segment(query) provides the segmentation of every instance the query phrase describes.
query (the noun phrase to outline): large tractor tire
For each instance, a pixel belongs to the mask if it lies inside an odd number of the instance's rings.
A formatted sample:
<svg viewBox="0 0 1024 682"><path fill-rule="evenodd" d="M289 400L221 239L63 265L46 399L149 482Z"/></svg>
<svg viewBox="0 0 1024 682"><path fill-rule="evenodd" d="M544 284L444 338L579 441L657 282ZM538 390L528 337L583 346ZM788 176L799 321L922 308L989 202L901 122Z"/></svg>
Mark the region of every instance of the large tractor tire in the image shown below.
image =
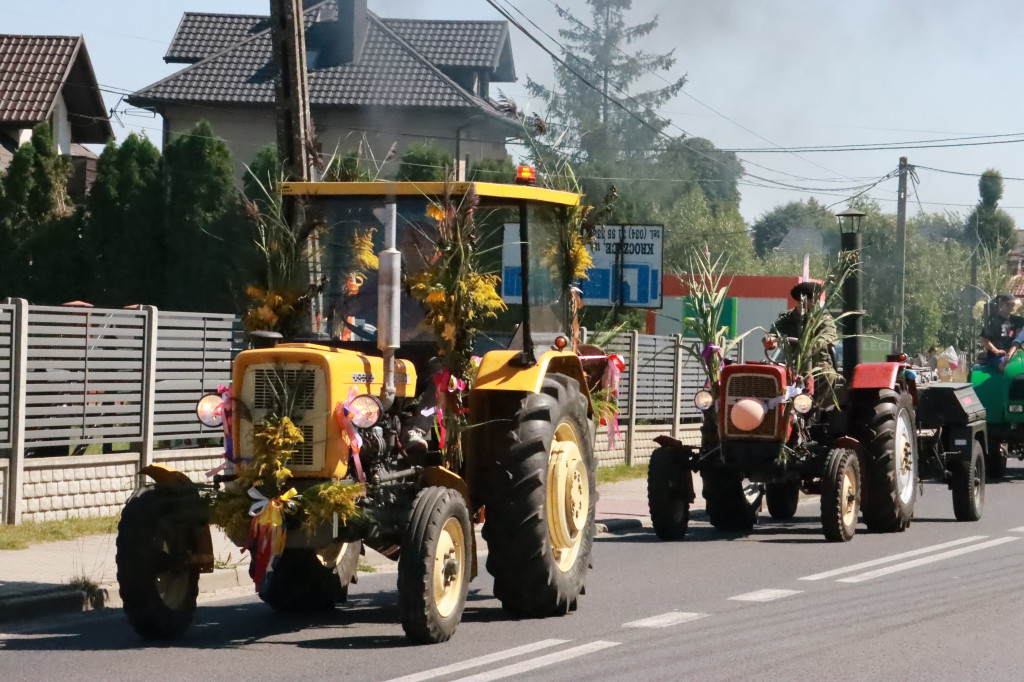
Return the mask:
<svg viewBox="0 0 1024 682"><path fill-rule="evenodd" d="M795 516L799 503L800 481L787 481L783 482L767 483L765 495L768 510L771 517L777 520L790 520Z"/></svg>
<svg viewBox="0 0 1024 682"><path fill-rule="evenodd" d="M596 481L596 461L593 450L593 426L587 415L587 401L575 379L556 374L545 377L540 394L526 393L513 414L508 415L508 426L493 436L493 461L485 468L486 520L482 532L488 546L487 570L494 577L494 593L508 613L525 617L560 615L575 610L590 564L595 527Z"/></svg>
<svg viewBox="0 0 1024 682"><path fill-rule="evenodd" d="M858 457L852 449L836 448L829 453L822 479L820 501L822 527L826 540L830 542L848 542L854 536L857 523L861 489L861 477Z"/></svg>
<svg viewBox="0 0 1024 682"><path fill-rule="evenodd" d="M398 598L403 630L412 642L424 644L444 642L451 638L461 620L471 579L473 531L466 502L460 493L449 488L435 486L421 490L414 501L409 523L404 536L398 566Z"/></svg>
<svg viewBox="0 0 1024 682"><path fill-rule="evenodd" d="M861 510L865 523L872 532L898 532L906 529L910 524L917 496L918 480L918 455L912 399L909 394L886 389L879 391L872 398L860 397L857 417L853 423L859 426L858 438L863 446L864 465Z"/></svg>
<svg viewBox="0 0 1024 682"><path fill-rule="evenodd" d="M648 501L650 516L655 533L659 539L670 541L683 539L688 529L689 507L693 497L692 475L682 454L677 448L659 447L651 454L648 472Z"/></svg>
<svg viewBox="0 0 1024 682"><path fill-rule="evenodd" d="M974 441L970 460L965 462L956 462L953 467L951 484L954 514L957 521L977 521L981 518L984 504L985 486L985 461L981 445L978 441Z"/></svg>
<svg viewBox="0 0 1024 682"><path fill-rule="evenodd" d="M748 532L754 527L759 509L759 504L751 504L744 493L742 476L737 472L725 469L709 469L701 472L703 481L702 494L706 501L706 510L711 524L718 530L729 532Z"/></svg>
<svg viewBox="0 0 1024 682"><path fill-rule="evenodd" d="M191 562L198 525L206 524L206 507L195 490L181 486L147 487L130 499L121 514L116 542L117 579L124 610L133 628L143 637L154 639L181 635L190 625L195 611L198 592L199 569Z"/></svg>

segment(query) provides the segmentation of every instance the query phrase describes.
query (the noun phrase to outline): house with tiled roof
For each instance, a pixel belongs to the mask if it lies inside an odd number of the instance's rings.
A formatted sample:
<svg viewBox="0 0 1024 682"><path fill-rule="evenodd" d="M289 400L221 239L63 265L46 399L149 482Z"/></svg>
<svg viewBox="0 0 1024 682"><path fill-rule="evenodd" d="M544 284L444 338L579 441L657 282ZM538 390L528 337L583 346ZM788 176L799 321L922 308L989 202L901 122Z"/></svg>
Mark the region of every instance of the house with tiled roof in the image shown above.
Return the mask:
<svg viewBox="0 0 1024 682"><path fill-rule="evenodd" d="M72 156L81 183L89 171L87 166L95 161L96 155L82 145L104 143L114 136L83 37L74 36L0 35L0 174L5 170L18 147L31 139L33 127L42 122L49 122L58 153Z"/></svg>
<svg viewBox="0 0 1024 682"><path fill-rule="evenodd" d="M515 75L507 24L501 21L383 19L367 9L365 0L326 0L306 7L305 20L310 109L319 146L323 154L354 149L365 136L378 160L396 143L399 155L410 142L431 141L455 157L471 161L506 157L505 140L520 133L518 122L499 111L491 96L491 84L514 81ZM164 58L167 63L185 64L185 68L129 96L129 104L157 112L163 117L164 141L189 130L198 120L207 120L230 147L240 175L261 148L275 141L275 71L269 18L265 16L192 13L185 13Z"/></svg>

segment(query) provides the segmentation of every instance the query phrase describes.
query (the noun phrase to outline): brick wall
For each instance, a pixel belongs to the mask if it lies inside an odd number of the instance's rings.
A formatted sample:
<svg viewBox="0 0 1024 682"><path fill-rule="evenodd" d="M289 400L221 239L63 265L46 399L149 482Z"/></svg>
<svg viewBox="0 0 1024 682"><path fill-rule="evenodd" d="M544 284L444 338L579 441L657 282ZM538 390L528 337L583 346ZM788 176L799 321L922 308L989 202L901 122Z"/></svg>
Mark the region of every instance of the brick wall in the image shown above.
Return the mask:
<svg viewBox="0 0 1024 682"><path fill-rule="evenodd" d="M81 518L111 516L116 516L135 487L138 465L138 454L128 452L106 455L63 457L31 458L24 462L24 485L21 509L23 522L43 521L75 517Z"/></svg>
<svg viewBox="0 0 1024 682"><path fill-rule="evenodd" d="M191 480L197 483L210 483L213 479L206 476L206 472L220 466L224 461L224 450L221 446L215 448L207 448L159 451L154 451L154 462L163 465L170 467L187 474Z"/></svg>
<svg viewBox="0 0 1024 682"><path fill-rule="evenodd" d="M607 426L600 426L596 434L595 453L598 459L598 466L612 466L624 463L625 459L625 442L628 435L628 426L621 423L619 435L617 435L614 449L609 448ZM666 424L636 425L636 438L633 445L633 463L637 464L647 462L653 450L659 446L652 440L659 435L671 435L671 424ZM700 438L699 433L699 425L684 425L680 437L681 442L698 447Z"/></svg>

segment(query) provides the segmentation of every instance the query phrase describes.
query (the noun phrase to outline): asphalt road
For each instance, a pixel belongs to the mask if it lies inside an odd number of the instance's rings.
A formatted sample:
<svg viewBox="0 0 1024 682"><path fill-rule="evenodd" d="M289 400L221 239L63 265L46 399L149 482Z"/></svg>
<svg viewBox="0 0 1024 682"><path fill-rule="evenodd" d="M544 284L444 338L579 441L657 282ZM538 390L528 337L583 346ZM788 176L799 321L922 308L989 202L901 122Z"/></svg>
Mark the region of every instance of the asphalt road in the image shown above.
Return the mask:
<svg viewBox="0 0 1024 682"><path fill-rule="evenodd" d="M854 680L1024 680L1018 657L1024 620L1024 469L1011 464L1008 481L988 486L984 518L975 524L954 522L949 492L942 486L927 483L909 531L888 535L867 534L862 527L850 544L825 544L817 521L817 498L806 500L793 523L773 523L764 511L756 529L746 537L715 533L699 514L685 542L660 543L649 529L598 538L587 591L577 612L562 618L517 621L504 616L485 574L474 580L462 625L451 642L433 646L409 646L398 623L394 573L366 574L352 590L353 602L331 614L313 618L275 614L245 590L203 602L191 631L182 639L159 647L138 639L120 612L98 613L35 624L0 635L0 680L179 680L394 680L527 678L533 680Z"/></svg>

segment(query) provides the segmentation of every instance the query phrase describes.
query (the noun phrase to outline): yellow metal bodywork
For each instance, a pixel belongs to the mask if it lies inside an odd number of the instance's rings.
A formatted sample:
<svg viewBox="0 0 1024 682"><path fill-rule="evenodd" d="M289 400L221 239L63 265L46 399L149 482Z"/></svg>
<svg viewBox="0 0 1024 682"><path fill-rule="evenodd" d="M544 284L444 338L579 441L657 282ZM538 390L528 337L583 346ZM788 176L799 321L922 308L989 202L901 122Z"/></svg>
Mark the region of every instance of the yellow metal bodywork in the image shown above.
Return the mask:
<svg viewBox="0 0 1024 682"><path fill-rule="evenodd" d="M527 367L520 365L517 359L521 354L517 351L491 351L483 357L473 385L472 391L519 391L540 393L545 376L549 373L564 374L577 380L581 390L590 403L588 386L580 359L576 354L568 351L547 351L542 354L535 365Z"/></svg>
<svg viewBox="0 0 1024 682"><path fill-rule="evenodd" d="M486 204L521 201L569 206L577 206L580 202L580 194L533 186L482 182L457 182L453 183L435 182L285 182L280 185L282 194L297 196L329 196L378 197L382 199L415 197L428 199L442 197L448 193L458 196L472 191Z"/></svg>
<svg viewBox="0 0 1024 682"><path fill-rule="evenodd" d="M274 348L246 350L239 354L233 363L232 376L235 395L241 397L247 368L252 366L269 364L282 366L309 365L323 370L327 386L329 411L321 417L326 420L326 435L324 468L318 471L294 471L293 478L344 478L348 470L348 448L334 419L332 411L337 404L347 400L352 388L359 394L380 395L383 384L383 358L345 349L337 349L319 344L280 344ZM415 396L416 370L409 360L395 359L395 385L397 398L411 398ZM236 417L233 426L234 453L246 454L252 445L240 443L241 419Z"/></svg>

